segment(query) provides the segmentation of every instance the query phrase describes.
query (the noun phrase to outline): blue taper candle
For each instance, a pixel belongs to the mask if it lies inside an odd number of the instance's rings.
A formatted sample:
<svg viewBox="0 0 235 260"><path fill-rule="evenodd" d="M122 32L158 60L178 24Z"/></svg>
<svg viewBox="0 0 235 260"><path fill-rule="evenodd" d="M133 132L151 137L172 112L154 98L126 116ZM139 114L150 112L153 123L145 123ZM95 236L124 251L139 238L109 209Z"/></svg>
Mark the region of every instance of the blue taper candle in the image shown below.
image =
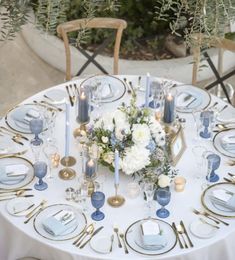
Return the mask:
<svg viewBox="0 0 235 260"><path fill-rule="evenodd" d="M170 93L165 96L164 112L163 121L166 123L172 123L174 121L175 105L175 100L171 93Z"/></svg>
<svg viewBox="0 0 235 260"><path fill-rule="evenodd" d="M118 185L119 183L119 154L118 150L115 150L115 185Z"/></svg>
<svg viewBox="0 0 235 260"><path fill-rule="evenodd" d="M68 157L69 155L70 139L70 107L68 102L66 102L66 106L65 121L65 157Z"/></svg>

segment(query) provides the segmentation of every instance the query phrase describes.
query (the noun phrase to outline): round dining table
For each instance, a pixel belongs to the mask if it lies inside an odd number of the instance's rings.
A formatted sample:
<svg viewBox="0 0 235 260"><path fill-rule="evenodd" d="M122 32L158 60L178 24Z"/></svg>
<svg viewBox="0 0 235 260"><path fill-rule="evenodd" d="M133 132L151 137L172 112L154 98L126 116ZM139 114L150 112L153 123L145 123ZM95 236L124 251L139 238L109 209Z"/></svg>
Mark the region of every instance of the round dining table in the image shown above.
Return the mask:
<svg viewBox="0 0 235 260"><path fill-rule="evenodd" d="M170 212L170 216L163 220L171 225L174 221L177 225L182 219L194 246L182 249L177 241L171 250L163 254L150 256L136 252L127 244L128 254L123 249L118 247L117 237L115 233L112 252L105 254L98 253L88 244L81 249L73 245L75 238L62 241L56 241L43 237L35 228L33 219L25 224L25 217L18 217L10 215L7 210L8 201L0 201L0 260L13 260L27 256L45 260L60 260L119 259L151 259L184 260L208 259L219 260L223 259L230 260L235 259L234 241L235 237L235 218L220 218L230 225L220 224L214 235L207 239L199 238L190 232L190 224L200 217L193 213L193 209L203 209L201 201L202 189L206 176L195 178L199 173L192 150L194 146L201 145L220 156L221 160L220 168L216 171L219 176L219 182L223 182L223 177L228 177L227 172L234 172L234 166L228 165L229 158L216 150L211 139L196 138L197 131L192 113L177 112L178 116L185 119L183 127L186 146L185 150L175 167L180 175L186 179L186 185L184 191L176 192L172 182L171 187L171 199L167 207ZM68 204L75 208L82 208L80 204L70 200L66 200L66 189L70 187L77 188L82 175L82 160L78 143L73 136L73 130L80 127L76 120L78 108L76 104L70 107L70 141L69 154L76 158L76 164L71 167L77 173L74 179L64 180L59 177L58 172L65 166L59 165L59 169L53 170L53 179L43 178L48 185L47 189L40 191L34 189L34 184L38 181L36 177L25 187L33 189L28 193L35 195L31 199L36 206L43 200L47 200L47 206L57 204ZM125 202L121 207L113 208L106 202L102 208L105 218L100 221L92 221L91 214L95 209L91 206L90 197L86 200L87 208L84 214L88 223L95 223L95 228L104 226L100 234L112 236L114 223L124 233L131 224L146 217L146 203L141 192L137 198L128 197L128 183L133 181L131 176L120 174L119 193L125 198ZM126 75L113 76L123 82L125 86L124 91L117 100L111 102L103 103L100 108L100 114L114 111L123 102L128 105L131 98L128 82L132 82L133 86L140 83L140 78L136 76ZM62 158L65 152L65 105L60 105L63 111L57 113L54 129L54 135L59 149L59 153ZM45 99L44 95L53 89L63 90L67 94L66 87L71 84L79 87L85 78L79 78L44 90L25 100L21 104L35 103ZM105 166L99 166L98 172L103 172L105 177L103 188L106 199L114 194L114 175ZM34 163L34 158L28 141L22 140L24 149L28 151L21 156ZM218 110L222 109L226 103L211 94L208 107L216 102ZM235 108L229 105L223 112L226 116L231 115L231 119L235 114ZM145 98L144 92L137 91L137 102L143 105ZM152 217L157 218L156 211L160 206L157 202L153 202ZM7 121L3 118L0 122L0 126L10 129ZM141 76L141 84L145 85L146 81L145 76ZM46 157L42 153L40 160L46 161ZM34 137L30 134L25 134L30 140ZM152 76L150 80L161 80ZM18 144L16 146L22 149L22 145ZM184 85L177 82L170 83L175 84Z"/></svg>

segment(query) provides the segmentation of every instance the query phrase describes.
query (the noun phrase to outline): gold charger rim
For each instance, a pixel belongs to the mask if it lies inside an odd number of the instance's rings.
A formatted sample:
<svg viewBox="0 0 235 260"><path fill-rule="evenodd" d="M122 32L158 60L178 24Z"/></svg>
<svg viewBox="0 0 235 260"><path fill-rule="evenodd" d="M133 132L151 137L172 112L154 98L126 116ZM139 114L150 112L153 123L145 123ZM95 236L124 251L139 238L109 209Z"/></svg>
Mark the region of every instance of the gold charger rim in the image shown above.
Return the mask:
<svg viewBox="0 0 235 260"><path fill-rule="evenodd" d="M167 253L174 249L177 243L177 238L176 233L173 227L167 222L161 219L155 218L142 218L144 219L140 219L134 222L130 225L128 227L125 232L125 240L128 246L134 251L139 254L149 256L153 256L162 255ZM139 251L133 248L130 244L127 239L127 234L129 229L137 223L145 220L147 220L150 219L157 221L163 222L163 223L168 225L171 229L173 233L175 236L175 241L172 247L168 249L168 250L161 253L151 254L146 253L142 252Z"/></svg>
<svg viewBox="0 0 235 260"><path fill-rule="evenodd" d="M193 85L187 84L183 84L175 86L175 88L186 86L189 86L197 89L201 91L202 92L203 92L207 95L209 99L208 100L208 104L200 108L200 110L204 110L210 105L211 101L212 97L211 99L211 94L207 91L203 89ZM181 113L187 113L185 114L192 113L192 110L194 109L192 109L188 111L187 110L185 111L178 109L176 105L176 110ZM196 107L195 109L197 109Z"/></svg>
<svg viewBox="0 0 235 260"><path fill-rule="evenodd" d="M81 81L83 82L80 83L80 87L88 80L94 78L98 76L104 76L102 77L112 78L118 81L123 85L124 89L124 90L121 96L111 101L101 101L102 104L105 104L112 103L119 100L125 95L126 91L127 88L125 83L122 81L123 80L119 78L112 75L100 74L95 74L97 75L93 75L88 77Z"/></svg>
<svg viewBox="0 0 235 260"><path fill-rule="evenodd" d="M218 135L224 132L231 131L231 130L235 130L235 128L228 128L230 129L226 129L222 130L215 134L214 138L213 136L213 140L212 142L215 149L221 154L229 158L235 158L235 153L234 156L230 156L224 153L220 150L218 148L215 144L215 139L218 138Z"/></svg>
<svg viewBox="0 0 235 260"><path fill-rule="evenodd" d="M33 165L31 161L29 159L19 156L11 155L13 156L8 156L0 157L0 160L8 158L14 158L21 159L27 162L31 165L31 166L33 170ZM17 187L17 189L20 188L26 187L28 185L33 181L35 177L33 173L32 177L33 176L31 180L22 186ZM12 190L12 188L0 188L0 190Z"/></svg>
<svg viewBox="0 0 235 260"><path fill-rule="evenodd" d="M51 241L59 242L63 241L67 241L73 239L81 234L85 231L87 224L87 218L85 214L78 208L72 205L63 203L58 203L50 205L49 205L45 207L40 211L37 213L33 221L33 226L36 233L42 237ZM82 230L77 235L77 233L71 237L64 239L60 239L56 240L43 235L38 231L36 227L36 223L38 215L44 211L45 210L51 207L55 207L53 206L68 206L72 207L78 211L80 211L81 216L83 216L85 223L85 224ZM76 227L75 231L77 229Z"/></svg>
<svg viewBox="0 0 235 260"><path fill-rule="evenodd" d="M210 209L208 207L205 203L204 201L206 192L212 188L214 188L216 186L222 185L226 184L233 185L235 186L235 183L221 182L220 183L216 183L212 185L211 185L204 190L201 196L201 203L202 205L209 213L214 214L221 217L228 218L235 218L235 213L234 211L234 216L222 215L224 214L217 213Z"/></svg>
<svg viewBox="0 0 235 260"><path fill-rule="evenodd" d="M7 111L4 118L5 120L6 125L12 130L14 130L16 132L23 134L31 134L33 133L26 131L28 132L26 132L22 130L22 131L18 129L18 130L11 126L8 121L8 117L9 113L13 111L15 109L21 106L30 105L42 107L44 107L44 105L39 103L35 104L36 103L21 103L23 104L19 104L13 107ZM46 131L47 129L46 127L42 132Z"/></svg>

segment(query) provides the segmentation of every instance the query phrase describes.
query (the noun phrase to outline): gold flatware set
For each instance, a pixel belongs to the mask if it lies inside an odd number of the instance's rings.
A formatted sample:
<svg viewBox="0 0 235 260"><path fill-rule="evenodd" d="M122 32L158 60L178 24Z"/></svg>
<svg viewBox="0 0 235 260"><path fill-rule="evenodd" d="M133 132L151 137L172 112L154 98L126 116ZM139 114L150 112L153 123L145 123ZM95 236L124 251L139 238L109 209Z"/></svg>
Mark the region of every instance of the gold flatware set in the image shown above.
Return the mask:
<svg viewBox="0 0 235 260"><path fill-rule="evenodd" d="M38 206L37 206L32 210L24 217L28 218L24 221L24 224L26 224L32 219L40 212L43 210L47 202L46 200L42 200L39 204Z"/></svg>
<svg viewBox="0 0 235 260"><path fill-rule="evenodd" d="M74 245L79 248L81 249L85 247L88 242L99 232L105 227L102 226L96 229L94 229L94 225L93 223L86 226L86 227L83 231L73 243L73 245ZM86 238L87 240L84 242L83 242Z"/></svg>
<svg viewBox="0 0 235 260"><path fill-rule="evenodd" d="M29 194L24 195L25 192L33 190L31 189L14 189L12 190L8 190L0 191L0 201L4 201L13 199L19 197L32 197L35 195Z"/></svg>
<svg viewBox="0 0 235 260"><path fill-rule="evenodd" d="M172 226L172 227L175 232L177 239L178 243L179 241L180 248L184 249L185 248L194 247L193 242L192 244L191 238L190 238L186 228L182 220L181 220L179 225L176 225L173 221Z"/></svg>
<svg viewBox="0 0 235 260"><path fill-rule="evenodd" d="M76 97L79 93L78 89L76 84L72 84L64 86L66 87L66 89L70 102L71 106L75 106L74 105L76 101Z"/></svg>

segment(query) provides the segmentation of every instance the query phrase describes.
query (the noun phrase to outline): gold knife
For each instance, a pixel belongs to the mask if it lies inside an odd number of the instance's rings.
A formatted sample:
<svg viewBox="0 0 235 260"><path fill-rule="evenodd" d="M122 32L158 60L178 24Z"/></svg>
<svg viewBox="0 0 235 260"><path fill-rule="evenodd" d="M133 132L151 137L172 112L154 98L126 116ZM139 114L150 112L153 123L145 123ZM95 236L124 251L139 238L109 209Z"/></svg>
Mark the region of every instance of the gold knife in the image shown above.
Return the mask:
<svg viewBox="0 0 235 260"><path fill-rule="evenodd" d="M87 243L99 232L104 228L104 226L100 226L102 227L97 228L92 234L87 241L82 244L79 248L81 249L84 248Z"/></svg>
<svg viewBox="0 0 235 260"><path fill-rule="evenodd" d="M174 222L172 222L172 226L174 230L178 241L181 249L184 249L184 247L180 239L176 226Z"/></svg>
<svg viewBox="0 0 235 260"><path fill-rule="evenodd" d="M186 236L188 239L190 246L193 247L194 246L189 236L184 224L182 220L181 219L180 224L183 228L184 232L186 235Z"/></svg>

